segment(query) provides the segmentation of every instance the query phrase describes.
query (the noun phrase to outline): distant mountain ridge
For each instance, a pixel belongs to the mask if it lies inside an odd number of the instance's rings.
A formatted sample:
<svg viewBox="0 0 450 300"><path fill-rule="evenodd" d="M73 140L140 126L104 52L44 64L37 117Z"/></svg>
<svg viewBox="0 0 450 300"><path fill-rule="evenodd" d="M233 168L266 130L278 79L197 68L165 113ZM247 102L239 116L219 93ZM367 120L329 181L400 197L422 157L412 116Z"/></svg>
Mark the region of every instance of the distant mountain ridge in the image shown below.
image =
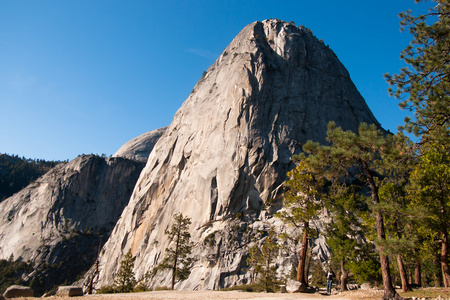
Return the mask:
<svg viewBox="0 0 450 300"><path fill-rule="evenodd" d="M112 157L122 157L135 160L146 162L150 153L154 146L165 131L167 127L156 129L145 133L129 141L119 148L119 150Z"/></svg>
<svg viewBox="0 0 450 300"><path fill-rule="evenodd" d="M52 168L62 161L48 161L40 159L28 159L24 157L21 158L17 155L0 154L0 202L18 192L32 182L47 172Z"/></svg>

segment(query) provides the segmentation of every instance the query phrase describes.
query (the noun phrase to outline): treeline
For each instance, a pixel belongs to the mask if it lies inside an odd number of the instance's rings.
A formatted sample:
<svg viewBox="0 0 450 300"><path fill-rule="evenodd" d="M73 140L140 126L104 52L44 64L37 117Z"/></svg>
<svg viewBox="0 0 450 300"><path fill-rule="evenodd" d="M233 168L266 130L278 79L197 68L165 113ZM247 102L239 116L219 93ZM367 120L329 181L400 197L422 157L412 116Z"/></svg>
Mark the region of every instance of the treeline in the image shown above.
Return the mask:
<svg viewBox="0 0 450 300"><path fill-rule="evenodd" d="M40 159L28 159L24 157L21 158L17 155L0 154L0 202L16 193L37 179L59 163L61 161L48 161Z"/></svg>
<svg viewBox="0 0 450 300"><path fill-rule="evenodd" d="M1 259L0 262L0 294L3 294L8 287L12 285L28 285L28 282L22 279L23 275L31 273L33 269L32 265L24 262L15 261L11 260L5 260Z"/></svg>

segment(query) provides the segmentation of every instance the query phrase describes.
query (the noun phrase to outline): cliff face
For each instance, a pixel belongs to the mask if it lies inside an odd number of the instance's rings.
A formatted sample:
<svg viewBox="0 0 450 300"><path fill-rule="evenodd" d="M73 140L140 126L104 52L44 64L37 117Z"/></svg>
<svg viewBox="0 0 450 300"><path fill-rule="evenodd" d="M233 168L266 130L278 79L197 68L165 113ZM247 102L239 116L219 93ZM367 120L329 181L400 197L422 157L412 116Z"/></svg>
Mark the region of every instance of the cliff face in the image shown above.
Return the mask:
<svg viewBox="0 0 450 300"><path fill-rule="evenodd" d="M68 163L59 164L33 183L16 194L0 203L0 258L28 261L33 262L36 270L30 277L42 277L42 283L39 287L41 292L65 281L72 282L92 265L96 258L99 246L105 242L127 203L144 164L122 158L102 158L95 156L81 156Z"/></svg>
<svg viewBox="0 0 450 300"><path fill-rule="evenodd" d="M162 128L158 129L147 132L129 141L122 146L112 157L122 157L130 159L135 160L146 162L150 153L154 146L165 131L167 127Z"/></svg>
<svg viewBox="0 0 450 300"><path fill-rule="evenodd" d="M293 154L301 152L301 144L309 139L325 143L327 122L333 121L345 129L357 130L359 122L378 123L352 82L347 71L333 52L307 30L275 19L247 25L230 44L197 84L191 94L175 115L171 124L155 146L139 179L129 202L105 246L100 261L100 273L96 287L112 284L121 260L130 248L136 257L135 270L138 279L164 259L164 251L170 243L163 231L171 226L174 214L180 212L192 220L191 229L196 261L189 279L175 285L179 289L213 289L245 282L251 276L243 269L248 250L254 242L262 243L271 225L283 231L283 226L272 215L279 208L280 188L287 171L293 167L290 159ZM161 270L149 281L152 287L169 285L170 276ZM280 254L279 265L287 268L292 263L293 253ZM316 241L315 251L319 255L325 255L322 242Z"/></svg>

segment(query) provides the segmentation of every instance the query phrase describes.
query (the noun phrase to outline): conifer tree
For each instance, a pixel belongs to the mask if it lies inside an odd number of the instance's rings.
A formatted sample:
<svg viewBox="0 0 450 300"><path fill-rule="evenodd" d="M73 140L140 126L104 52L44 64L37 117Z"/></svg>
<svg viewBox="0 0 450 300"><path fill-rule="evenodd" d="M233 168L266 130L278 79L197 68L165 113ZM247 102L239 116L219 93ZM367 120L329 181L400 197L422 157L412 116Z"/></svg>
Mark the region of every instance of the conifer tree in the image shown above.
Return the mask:
<svg viewBox="0 0 450 300"><path fill-rule="evenodd" d="M414 243L417 239L416 228L422 212L420 207L411 205L411 198L407 191L410 185L409 178L415 163L415 149L411 141L400 132L396 135L390 135L386 137L386 143L384 149L380 150L381 156L378 166L377 171L381 176L379 183L379 189L380 203L376 208L382 211L386 222L387 237L385 241L380 241L387 252L396 257L399 273L401 278L403 293L411 290L407 279L407 275L404 261L406 257L412 257L414 248Z"/></svg>
<svg viewBox="0 0 450 300"><path fill-rule="evenodd" d="M252 269L251 279L251 283L254 283L259 271L258 263L260 259L261 254L261 250L259 249L257 245L255 245L249 249L249 254L246 260L246 262L250 269Z"/></svg>
<svg viewBox="0 0 450 300"><path fill-rule="evenodd" d="M305 144L303 149L307 152L311 153L307 160L309 166L314 169L321 170L332 177L341 177L346 175L347 177L356 176L362 179L370 191L370 203L372 214L375 220L378 244L377 242L380 259L384 290L384 299L394 299L401 298L397 293L392 285L389 259L384 250L383 243L386 239L386 233L385 222L383 212L379 207L380 203L377 180L378 175L377 170L377 165L381 159L380 151L386 150L386 140L381 132L377 130L375 125L360 124L358 134L351 131L345 131L336 126L334 122L330 122L328 126L327 139L331 144L330 146L321 146L318 144L310 141Z"/></svg>
<svg viewBox="0 0 450 300"><path fill-rule="evenodd" d="M450 123L450 71L450 2L446 0L435 0L436 6L427 14L416 17L409 12L404 12L399 14L402 19L400 23L402 30L408 29L413 38L409 46L402 51L401 56L408 66L401 69L400 74L392 75L386 74L385 77L391 86L390 91L400 102L400 107L408 109L414 113L414 119L406 118L406 129L421 138L421 144L433 144L446 145L447 151L450 145L449 127ZM425 0L415 0L420 2Z"/></svg>
<svg viewBox="0 0 450 300"><path fill-rule="evenodd" d="M190 218L182 216L182 212L174 215L174 223L170 230L166 230L164 234L168 235L170 241L174 244L173 247L166 248L166 256L162 263L156 269L168 269L172 270L171 288L173 291L176 280L184 280L188 278L190 274L190 268L193 260L190 256L192 250L193 244L190 240L189 226L191 223Z"/></svg>
<svg viewBox="0 0 450 300"><path fill-rule="evenodd" d="M393 75L386 74L385 77L391 86L390 91L400 102L400 107L408 109L414 113L414 118L406 118L405 123L405 129L419 137L420 153L420 163L414 174L414 181L423 202L419 204L425 207L432 203L441 208L440 215L447 216L450 199L444 196L444 190L448 189L448 176L436 176L434 163L437 163L444 173L450 168L450 164L445 158L450 150L450 18L450 2L446 0L436 0L436 5L429 13L415 17L410 12L400 13L402 30L408 29L413 38L410 44L402 53L401 57L408 65L399 74ZM441 266L445 286L450 287L450 272L448 264L449 243L448 220L440 220L437 230L441 233ZM442 182L430 182L431 178ZM436 214L432 213L431 220ZM415 0L419 2L423 0Z"/></svg>
<svg viewBox="0 0 450 300"><path fill-rule="evenodd" d="M305 274L308 244L308 240L311 233L310 222L316 218L320 209L323 209L319 199L320 191L323 187L323 182L320 178L316 178L304 161L304 156L297 157L300 161L297 167L291 171L287 173L289 178L284 184L287 190L284 194L284 204L285 210L276 215L285 222L294 226L302 230L302 241L297 270L297 279L300 283L299 291L306 291L307 287L307 274Z"/></svg>
<svg viewBox="0 0 450 300"><path fill-rule="evenodd" d="M122 262L121 261L121 266L115 278L114 282L115 290L122 293L131 292L136 284L136 281L134 271L133 271L135 259L132 254L130 249L125 256Z"/></svg>
<svg viewBox="0 0 450 300"><path fill-rule="evenodd" d="M427 212L426 221L426 226L433 229L437 233L439 233L441 246L440 260L443 280L445 288L450 286L450 272L448 263L449 247L450 209L450 153L441 149L445 146L440 146L437 150L432 149L428 151L420 158L420 162L411 175L412 185L412 191L414 194L414 204L418 206L423 206Z"/></svg>
<svg viewBox="0 0 450 300"><path fill-rule="evenodd" d="M262 247L259 259L257 263L259 273L261 274L261 282L267 292L274 292L276 289L277 280L276 275L276 266L273 265L275 259L278 253L279 247L277 243L275 233L273 229L271 229L268 236L265 241Z"/></svg>
<svg viewBox="0 0 450 300"><path fill-rule="evenodd" d="M356 191L356 186L343 183L339 180L335 180L332 184L324 197L326 206L330 212L331 222L326 227L326 241L331 250L333 260L340 262L341 274L340 283L341 281L341 291L347 290L347 284L350 274L348 268L348 264L357 260L363 256L361 252L365 251L366 246L359 241L363 235L361 222L358 213L365 206L362 199Z"/></svg>

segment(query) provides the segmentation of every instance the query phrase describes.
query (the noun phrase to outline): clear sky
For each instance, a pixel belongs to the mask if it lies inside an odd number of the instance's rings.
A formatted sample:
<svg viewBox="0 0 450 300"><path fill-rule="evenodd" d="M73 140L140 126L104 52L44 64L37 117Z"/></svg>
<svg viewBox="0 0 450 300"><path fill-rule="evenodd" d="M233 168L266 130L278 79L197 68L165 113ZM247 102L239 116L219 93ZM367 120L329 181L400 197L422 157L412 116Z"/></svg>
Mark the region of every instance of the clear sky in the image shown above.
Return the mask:
<svg viewBox="0 0 450 300"><path fill-rule="evenodd" d="M186 99L197 81L243 27L255 21L276 18L308 27L333 50L349 72L354 83L383 127L395 132L398 125L402 124L405 114L397 106L398 102L387 94L388 86L383 77L386 72L398 73L403 64L398 57L411 39L409 33L400 31L398 13L410 9L415 15L425 13L434 2L415 4L413 0L298 0L294 1L272 0L205 0L199 1L167 0L161 1L145 0L0 0L0 152L33 158L52 160L72 159L83 153L113 154L127 141L145 132L169 125L176 111Z"/></svg>

